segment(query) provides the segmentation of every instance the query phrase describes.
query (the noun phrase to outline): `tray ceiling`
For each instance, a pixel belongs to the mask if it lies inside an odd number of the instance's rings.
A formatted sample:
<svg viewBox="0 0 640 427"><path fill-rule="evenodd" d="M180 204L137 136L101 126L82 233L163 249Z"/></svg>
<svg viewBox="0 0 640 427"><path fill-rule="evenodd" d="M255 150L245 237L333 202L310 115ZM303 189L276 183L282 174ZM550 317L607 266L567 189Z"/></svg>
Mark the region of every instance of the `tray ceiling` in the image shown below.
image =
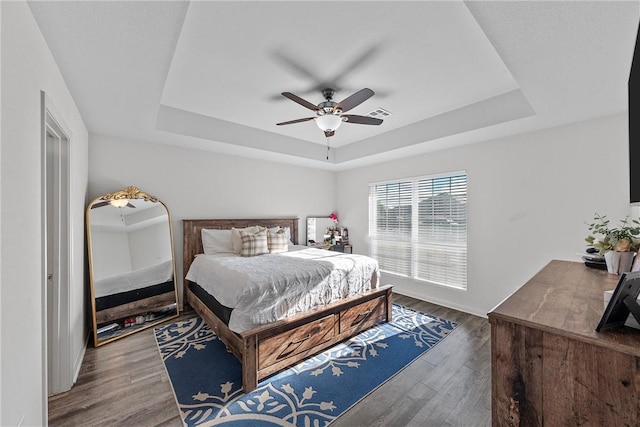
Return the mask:
<svg viewBox="0 0 640 427"><path fill-rule="evenodd" d="M627 82L638 24L638 2L430 2L201 1L193 2L36 2L29 3L90 132L333 169L342 169L626 111L627 107ZM336 102L367 86L377 94L349 112L363 116L380 107L392 113L379 127L344 123L330 140L332 149L326 161L326 138L313 121L278 127L277 122L313 116L313 112L279 95L287 90L315 104L323 101L321 88L336 88Z"/></svg>

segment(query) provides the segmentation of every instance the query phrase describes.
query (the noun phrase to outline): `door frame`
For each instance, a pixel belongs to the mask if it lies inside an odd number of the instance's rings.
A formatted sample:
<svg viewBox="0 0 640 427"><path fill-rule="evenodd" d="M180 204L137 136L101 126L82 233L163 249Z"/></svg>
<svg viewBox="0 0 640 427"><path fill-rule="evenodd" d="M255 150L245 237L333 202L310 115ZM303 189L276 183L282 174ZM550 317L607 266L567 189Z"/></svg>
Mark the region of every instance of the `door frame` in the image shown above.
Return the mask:
<svg viewBox="0 0 640 427"><path fill-rule="evenodd" d="M70 289L72 270L71 262L72 244L70 198L70 178L71 152L70 148L71 134L62 120L60 115L43 90L41 96L41 192L42 214L41 224L42 248L42 300L43 396L44 420L48 419L48 396L70 389L73 383L73 375L71 351L70 316ZM59 139L58 150L54 155L53 162L60 166L57 171L58 187L53 191L55 212L52 231L48 224L48 200L49 193L48 178L50 165L47 158L48 134ZM48 276L49 237L50 230L55 234L54 265L58 268L57 289L50 289ZM54 307L52 314L49 310L48 302L52 290ZM50 326L55 339L49 340L48 333ZM54 367L53 372L49 372L50 359Z"/></svg>

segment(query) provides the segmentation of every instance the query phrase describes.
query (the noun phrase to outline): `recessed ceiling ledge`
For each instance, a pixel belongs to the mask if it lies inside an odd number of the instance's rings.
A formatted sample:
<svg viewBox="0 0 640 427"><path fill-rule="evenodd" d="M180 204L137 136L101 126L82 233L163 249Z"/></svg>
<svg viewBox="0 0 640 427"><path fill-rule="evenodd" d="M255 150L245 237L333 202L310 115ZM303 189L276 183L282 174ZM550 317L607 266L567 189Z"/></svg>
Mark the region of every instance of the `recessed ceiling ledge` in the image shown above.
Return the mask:
<svg viewBox="0 0 640 427"><path fill-rule="evenodd" d="M164 105L160 105L155 125L155 129L172 133L194 137L207 140L237 145L255 149L296 156L313 160L322 160L326 158L326 147L318 144L269 132L219 119ZM332 149L332 154L329 161L332 162L336 151Z"/></svg>
<svg viewBox="0 0 640 427"><path fill-rule="evenodd" d="M519 88L466 106L461 108L428 118L402 128L397 129L341 147L336 156L336 164L354 160L360 158L443 138L535 115L535 111Z"/></svg>

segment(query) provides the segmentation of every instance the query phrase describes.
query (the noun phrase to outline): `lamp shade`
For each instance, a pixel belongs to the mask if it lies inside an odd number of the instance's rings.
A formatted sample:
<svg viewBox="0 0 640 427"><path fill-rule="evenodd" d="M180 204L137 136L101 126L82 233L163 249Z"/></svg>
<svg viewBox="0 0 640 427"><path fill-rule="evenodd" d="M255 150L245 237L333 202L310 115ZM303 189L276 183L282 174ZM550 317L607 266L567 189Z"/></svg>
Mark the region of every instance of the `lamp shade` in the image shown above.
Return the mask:
<svg viewBox="0 0 640 427"><path fill-rule="evenodd" d="M342 122L341 116L332 114L328 114L317 117L316 122L319 128L323 131L335 131L339 127Z"/></svg>

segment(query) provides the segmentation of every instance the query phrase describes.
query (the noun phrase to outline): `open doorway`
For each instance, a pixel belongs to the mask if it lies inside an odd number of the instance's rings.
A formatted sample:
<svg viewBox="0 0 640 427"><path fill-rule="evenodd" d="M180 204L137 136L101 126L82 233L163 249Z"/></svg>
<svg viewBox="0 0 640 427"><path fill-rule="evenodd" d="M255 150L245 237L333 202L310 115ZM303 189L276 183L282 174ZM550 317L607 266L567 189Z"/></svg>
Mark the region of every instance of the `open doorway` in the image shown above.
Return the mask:
<svg viewBox="0 0 640 427"><path fill-rule="evenodd" d="M46 364L46 388L47 396L59 393L70 389L72 385L72 366L70 350L69 316L70 270L69 178L70 174L69 149L69 134L59 120L50 102L43 92L42 96L43 108L43 211L43 268L44 272L43 283L43 303L46 308L46 315L43 320L43 342Z"/></svg>

